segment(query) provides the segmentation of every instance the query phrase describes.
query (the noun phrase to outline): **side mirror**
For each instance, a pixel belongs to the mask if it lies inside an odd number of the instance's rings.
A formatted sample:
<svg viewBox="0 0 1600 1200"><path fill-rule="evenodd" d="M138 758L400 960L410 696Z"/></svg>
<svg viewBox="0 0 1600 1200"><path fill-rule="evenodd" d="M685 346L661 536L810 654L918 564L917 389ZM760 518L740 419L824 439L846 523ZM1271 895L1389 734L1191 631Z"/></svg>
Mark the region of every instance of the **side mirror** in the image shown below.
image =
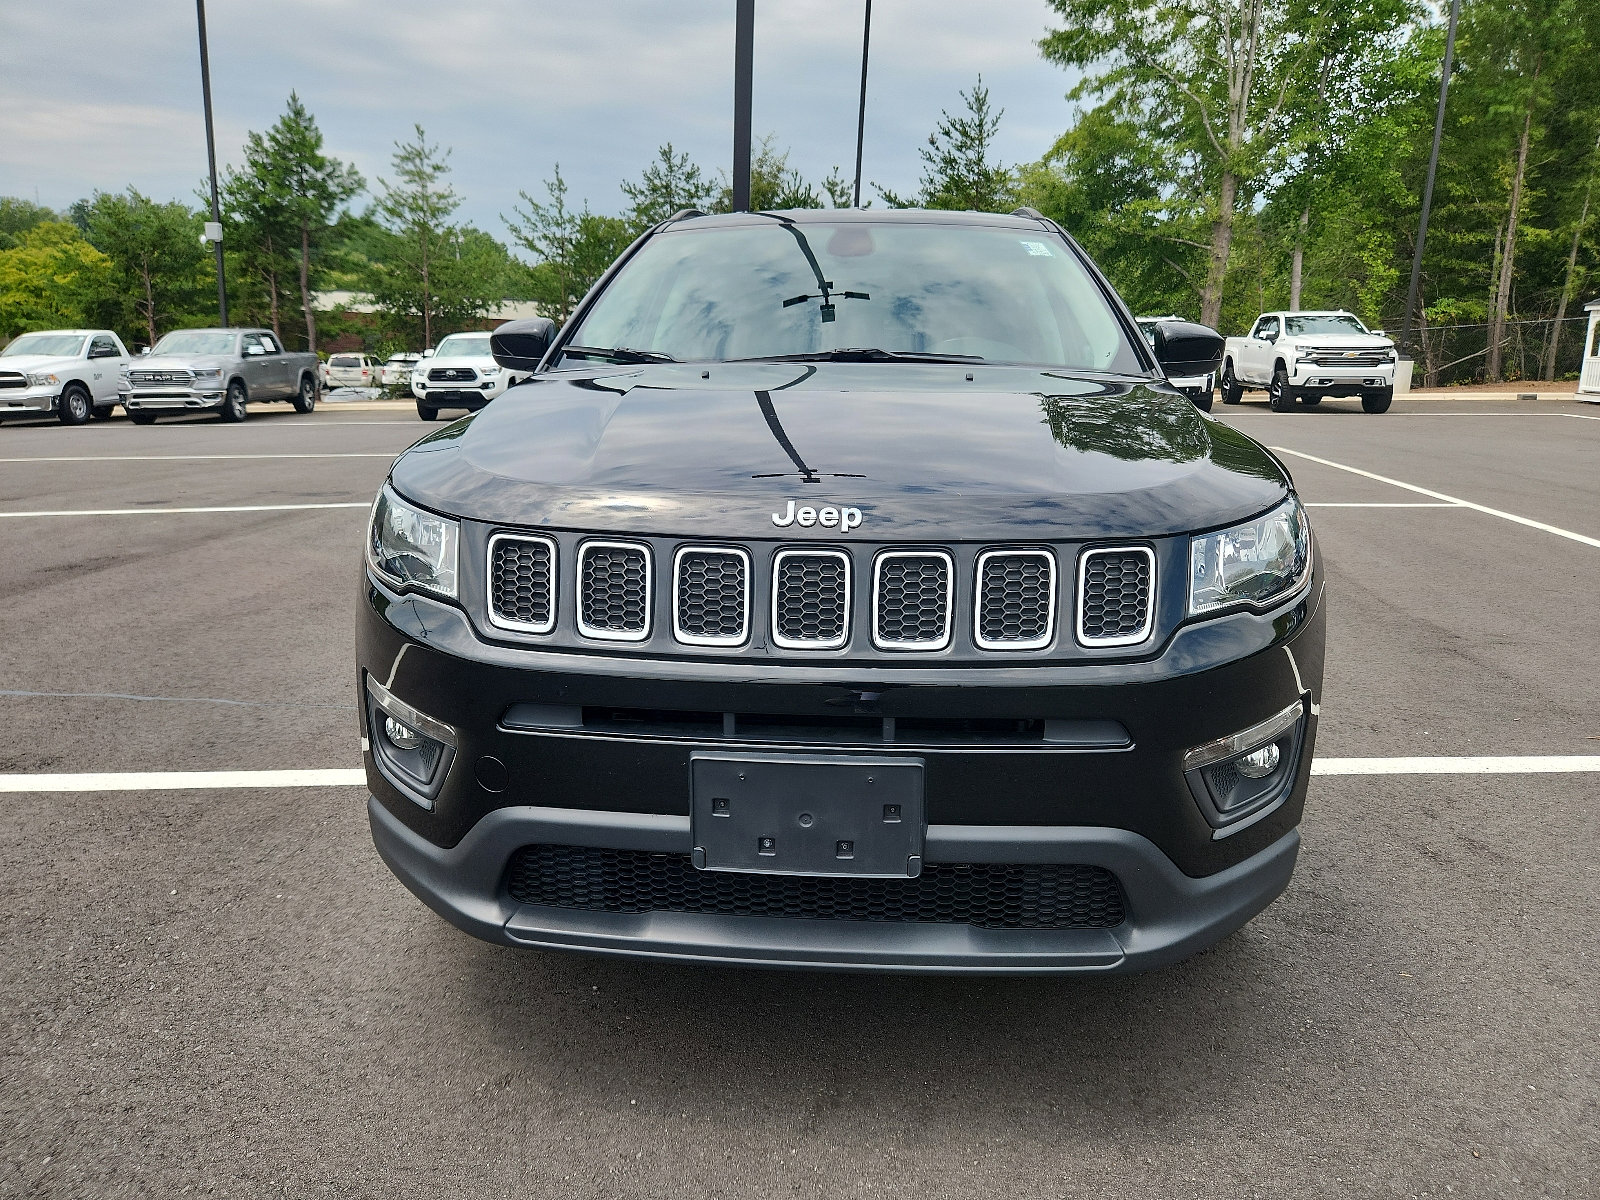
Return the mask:
<svg viewBox="0 0 1600 1200"><path fill-rule="evenodd" d="M433 348L428 348L423 351L421 357L425 358L433 356L435 352Z"/></svg>
<svg viewBox="0 0 1600 1200"><path fill-rule="evenodd" d="M1199 324L1185 321L1172 320L1160 322L1154 327L1154 346L1155 356L1169 377L1197 376L1216 371L1220 365L1224 353L1225 341L1217 331Z"/></svg>
<svg viewBox="0 0 1600 1200"><path fill-rule="evenodd" d="M509 321L495 329L491 335L491 351L497 364L510 371L535 371L553 342L556 330L555 322L547 318L529 318Z"/></svg>

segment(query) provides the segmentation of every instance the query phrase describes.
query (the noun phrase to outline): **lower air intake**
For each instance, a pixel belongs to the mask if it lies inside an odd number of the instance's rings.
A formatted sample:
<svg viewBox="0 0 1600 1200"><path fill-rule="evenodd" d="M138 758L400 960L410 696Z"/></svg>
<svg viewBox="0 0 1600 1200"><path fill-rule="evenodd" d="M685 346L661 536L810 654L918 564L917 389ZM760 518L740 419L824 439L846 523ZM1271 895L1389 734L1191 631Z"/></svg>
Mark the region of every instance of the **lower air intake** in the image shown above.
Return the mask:
<svg viewBox="0 0 1600 1200"><path fill-rule="evenodd" d="M866 922L965 924L988 929L1111 928L1125 920L1123 893L1115 875L1099 866L1040 864L926 864L920 877L908 880L768 875L696 870L686 855L542 844L523 847L511 859L507 883L509 894L516 902L579 910L625 913L664 912Z"/></svg>

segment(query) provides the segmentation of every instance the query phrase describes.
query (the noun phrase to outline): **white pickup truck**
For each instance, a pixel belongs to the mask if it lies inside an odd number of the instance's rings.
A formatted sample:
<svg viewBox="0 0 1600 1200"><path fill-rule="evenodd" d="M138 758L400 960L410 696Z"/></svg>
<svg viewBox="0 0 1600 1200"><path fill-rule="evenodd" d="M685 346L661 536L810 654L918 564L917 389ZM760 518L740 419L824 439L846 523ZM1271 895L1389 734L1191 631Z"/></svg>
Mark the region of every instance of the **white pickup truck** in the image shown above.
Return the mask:
<svg viewBox="0 0 1600 1200"><path fill-rule="evenodd" d="M1396 354L1394 343L1379 331L1371 331L1353 314L1343 311L1278 311L1260 314L1248 336L1226 338L1220 385L1224 404L1238 404L1245 390L1266 389L1272 412L1289 412L1298 404L1312 407L1326 397L1359 396L1365 413L1386 413L1393 401Z"/></svg>

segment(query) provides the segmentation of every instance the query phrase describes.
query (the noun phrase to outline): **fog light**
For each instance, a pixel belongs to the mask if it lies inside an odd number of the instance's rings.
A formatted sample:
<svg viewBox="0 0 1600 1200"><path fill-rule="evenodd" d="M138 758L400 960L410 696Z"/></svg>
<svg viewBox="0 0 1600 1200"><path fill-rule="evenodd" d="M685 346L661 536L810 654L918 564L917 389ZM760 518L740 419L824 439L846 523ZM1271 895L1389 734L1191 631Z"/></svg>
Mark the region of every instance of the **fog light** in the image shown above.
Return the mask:
<svg viewBox="0 0 1600 1200"><path fill-rule="evenodd" d="M416 750L423 745L423 736L389 715L385 720L384 731L388 741L398 749L405 750Z"/></svg>
<svg viewBox="0 0 1600 1200"><path fill-rule="evenodd" d="M374 731L370 746L374 761L387 780L409 798L423 807L431 809L453 761L458 743L455 730L400 700L375 680L368 676L366 683L369 729Z"/></svg>
<svg viewBox="0 0 1600 1200"><path fill-rule="evenodd" d="M1255 779L1265 778L1277 768L1281 756L1277 743L1272 743L1244 756L1237 761L1237 767L1240 774L1248 778Z"/></svg>

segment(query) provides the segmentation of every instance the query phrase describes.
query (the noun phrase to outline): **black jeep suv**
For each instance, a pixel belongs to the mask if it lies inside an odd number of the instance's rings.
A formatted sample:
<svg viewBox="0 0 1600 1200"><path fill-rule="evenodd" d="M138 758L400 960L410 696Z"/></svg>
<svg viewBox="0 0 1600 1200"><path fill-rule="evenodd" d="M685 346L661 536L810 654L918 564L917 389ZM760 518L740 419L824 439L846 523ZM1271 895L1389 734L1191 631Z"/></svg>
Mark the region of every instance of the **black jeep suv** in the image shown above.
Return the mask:
<svg viewBox="0 0 1600 1200"><path fill-rule="evenodd" d="M1286 469L1263 446L1200 413L1164 379L1214 370L1222 345L1211 331L1171 321L1150 342L1080 247L1037 212L1011 214L836 211L677 215L632 245L558 333L546 322L514 322L495 335L501 365L537 374L482 411L425 438L400 457L373 508L361 598L359 677L372 833L384 860L420 898L461 929L498 943L702 962L925 971L1112 971L1173 962L1236 929L1285 889L1295 865L1323 672L1323 586L1313 538Z"/></svg>

